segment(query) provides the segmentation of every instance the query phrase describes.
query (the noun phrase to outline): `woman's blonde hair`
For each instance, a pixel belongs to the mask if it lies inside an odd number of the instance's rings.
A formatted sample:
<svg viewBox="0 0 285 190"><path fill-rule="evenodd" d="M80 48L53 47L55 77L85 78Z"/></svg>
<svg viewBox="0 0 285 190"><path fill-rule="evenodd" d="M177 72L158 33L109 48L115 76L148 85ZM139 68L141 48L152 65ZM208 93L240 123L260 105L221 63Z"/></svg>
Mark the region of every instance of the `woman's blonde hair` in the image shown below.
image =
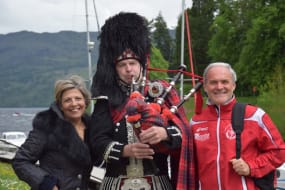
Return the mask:
<svg viewBox="0 0 285 190"><path fill-rule="evenodd" d="M61 79L56 81L55 84L55 100L59 106L60 105L61 105L62 98L62 94L67 90L74 89L78 89L82 94L85 100L86 106L86 107L89 105L91 97L90 93L86 86L85 82L80 76L76 75L70 75L65 79Z"/></svg>

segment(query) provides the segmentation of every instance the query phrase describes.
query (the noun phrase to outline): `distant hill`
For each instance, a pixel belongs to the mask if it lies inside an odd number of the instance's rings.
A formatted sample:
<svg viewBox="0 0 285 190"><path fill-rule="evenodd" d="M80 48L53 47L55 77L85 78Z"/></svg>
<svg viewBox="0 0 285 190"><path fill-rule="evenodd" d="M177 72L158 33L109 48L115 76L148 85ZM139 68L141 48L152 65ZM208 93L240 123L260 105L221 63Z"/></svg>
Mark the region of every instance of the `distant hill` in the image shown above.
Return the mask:
<svg viewBox="0 0 285 190"><path fill-rule="evenodd" d="M24 31L21 32L11 33L3 35L0 34L0 69L1 73L0 78L0 87L1 91L0 96L0 107L48 107L54 98L53 95L54 81L69 74L77 74L88 80L88 57L86 41L86 33L82 32L64 31L56 33L39 33ZM95 72L98 54L98 49L97 32L91 32L90 35L91 41L94 41L96 46L93 50L91 59L92 61L93 75ZM170 35L175 39L175 34L174 30L170 30Z"/></svg>
<svg viewBox="0 0 285 190"><path fill-rule="evenodd" d="M79 32L65 31L57 33L38 33L23 31L21 32L11 33L4 35L0 35L0 68L1 72L0 79L0 87L1 91L0 96L0 107L47 107L53 99L53 89L55 80L60 78L68 74L78 74L88 80L88 61L86 39L86 32ZM92 66L95 70L98 52L95 51L99 48L95 48L92 54ZM90 33L90 38L98 46L97 37L97 33Z"/></svg>

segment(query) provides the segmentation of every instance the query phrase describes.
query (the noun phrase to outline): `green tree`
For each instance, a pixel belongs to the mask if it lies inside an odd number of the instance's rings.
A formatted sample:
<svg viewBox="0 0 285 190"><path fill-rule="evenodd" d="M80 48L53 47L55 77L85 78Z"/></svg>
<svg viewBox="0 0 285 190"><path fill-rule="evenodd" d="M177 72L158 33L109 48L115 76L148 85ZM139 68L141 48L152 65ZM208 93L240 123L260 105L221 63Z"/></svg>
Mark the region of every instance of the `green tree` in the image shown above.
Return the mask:
<svg viewBox="0 0 285 190"><path fill-rule="evenodd" d="M262 86L266 83L277 74L273 70L279 65L285 65L285 22L284 24L285 16L285 4L280 1L268 1L265 3L263 2L260 6L258 12L255 17L252 21L252 27L247 31L246 35L246 39L242 50L237 68L242 78L249 76L251 77L244 81L243 80L243 84L254 86Z"/></svg>
<svg viewBox="0 0 285 190"><path fill-rule="evenodd" d="M195 65L194 68L196 69L194 72L201 75L204 68L210 62L210 58L207 54L208 50L208 42L211 36L210 27L213 21L214 17L215 7L214 0L193 0L193 5L191 9L187 9L188 21L185 16L185 21L189 23L190 35L191 40L192 58ZM181 37L181 23L182 17L180 16L177 27L176 32L176 61L178 62L180 61ZM187 25L185 25L185 29L184 33L185 38L184 47L184 65L190 65L189 50L187 32Z"/></svg>
<svg viewBox="0 0 285 190"><path fill-rule="evenodd" d="M213 23L211 30L213 34L209 43L209 50L208 52L213 62L214 61L221 61L230 63L236 70L238 74L239 78L239 84L236 90L237 95L248 95L252 94L252 87L256 85L250 82L253 76L247 72L250 70L247 67L251 65L250 61L253 54L250 52L248 47L246 47L248 43L248 39L252 40L252 38L248 38L248 31L252 30L254 25L254 21L261 14L265 11L263 7L266 7L269 2L252 0L241 0L237 1L233 0L219 0L217 4L217 14ZM252 46L255 50L260 45L256 44ZM255 66L250 69L254 70ZM242 54L247 55L249 56L243 56ZM260 58L259 60L263 62Z"/></svg>
<svg viewBox="0 0 285 190"><path fill-rule="evenodd" d="M285 76L285 66L283 65L276 65L273 69L275 75L271 76L271 78L260 88L264 88L263 89L260 96L259 96L257 100L257 104L269 114L279 130L285 140L285 130L284 126L285 120L284 113L285 115L285 108L284 110L285 104L284 94L285 92L285 80L284 82Z"/></svg>
<svg viewBox="0 0 285 190"><path fill-rule="evenodd" d="M155 19L152 26L154 30L152 34L152 42L153 46L159 49L160 49L162 56L163 54L164 59L168 61L168 62L172 62L173 56L173 49L174 43L170 36L169 31L167 27L167 25L160 11L159 14Z"/></svg>
<svg viewBox="0 0 285 190"><path fill-rule="evenodd" d="M257 6L256 1L248 0L241 0L237 1L233 0L219 0L217 3L217 10L215 19L211 27L211 30L213 34L209 43L209 55L213 61L222 61L227 62L233 65L238 62L239 57L245 38L245 32L250 28L252 19L256 13Z"/></svg>
<svg viewBox="0 0 285 190"><path fill-rule="evenodd" d="M231 63L231 62L228 58L229 53L228 44L229 40L234 32L234 27L233 21L231 21L232 10L229 5L222 1L219 1L217 8L218 6L217 14L213 23L209 30L211 30L213 34L210 39L208 43L209 45L208 53L212 60L213 61L217 61L219 60Z"/></svg>
<svg viewBox="0 0 285 190"><path fill-rule="evenodd" d="M164 70L168 68L169 64L164 58L161 53L160 50L154 47L153 47L151 51L151 58L149 67L153 68L162 69ZM164 81L167 77L168 76L166 72L160 72L150 71L149 74L149 79L164 79Z"/></svg>

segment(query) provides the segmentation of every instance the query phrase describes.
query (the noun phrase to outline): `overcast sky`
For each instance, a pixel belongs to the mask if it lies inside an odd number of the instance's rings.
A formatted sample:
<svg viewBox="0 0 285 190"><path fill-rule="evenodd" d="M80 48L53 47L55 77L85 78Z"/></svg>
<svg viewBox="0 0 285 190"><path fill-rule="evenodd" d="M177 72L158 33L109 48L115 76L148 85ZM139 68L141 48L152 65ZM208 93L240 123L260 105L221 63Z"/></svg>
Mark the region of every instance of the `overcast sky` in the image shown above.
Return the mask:
<svg viewBox="0 0 285 190"><path fill-rule="evenodd" d="M85 0L0 0L0 34L4 34L26 30L40 33L45 32L57 32L65 30L80 31L86 31L86 23ZM158 16L160 11L167 24L168 28L174 28L177 24L178 18L182 10L182 0L87 0L89 9L88 11L89 19L89 31L98 31L98 30L94 6L93 2L95 1L96 8L100 27L104 24L105 20L111 16L121 11L127 11L136 12L147 17L148 20L153 19ZM190 8L192 4L192 0L185 0L185 8Z"/></svg>

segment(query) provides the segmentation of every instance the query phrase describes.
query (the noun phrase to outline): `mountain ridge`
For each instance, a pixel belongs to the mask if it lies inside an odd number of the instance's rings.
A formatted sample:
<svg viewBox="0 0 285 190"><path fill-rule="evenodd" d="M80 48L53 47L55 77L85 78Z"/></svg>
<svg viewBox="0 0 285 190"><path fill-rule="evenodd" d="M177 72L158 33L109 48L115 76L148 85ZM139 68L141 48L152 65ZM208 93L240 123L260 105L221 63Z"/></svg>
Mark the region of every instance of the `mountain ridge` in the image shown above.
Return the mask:
<svg viewBox="0 0 285 190"><path fill-rule="evenodd" d="M0 107L48 107L50 103L54 100L54 82L58 79L70 74L77 74L81 76L86 80L89 81L87 41L86 32L62 31L55 33L46 32L40 33L25 30L17 32L5 34L0 34L0 68L1 72L0 79L0 87L1 91L0 96ZM90 40L94 42L96 46L91 50L92 73L95 73L99 47L98 32L90 32ZM175 30L169 30L170 37L175 38Z"/></svg>
<svg viewBox="0 0 285 190"><path fill-rule="evenodd" d="M0 99L0 107L47 107L53 100L53 89L55 80L63 77L68 74L78 74L84 78L88 79L88 68L86 36L85 32L62 31L57 33L38 33L25 31L18 32L0 35L0 68L1 72L0 79L0 86L1 90ZM94 48L91 55L93 72L95 72L96 63L98 52L97 53L98 48ZM95 39L95 45L98 46L97 36L98 32L90 32L91 40Z"/></svg>

